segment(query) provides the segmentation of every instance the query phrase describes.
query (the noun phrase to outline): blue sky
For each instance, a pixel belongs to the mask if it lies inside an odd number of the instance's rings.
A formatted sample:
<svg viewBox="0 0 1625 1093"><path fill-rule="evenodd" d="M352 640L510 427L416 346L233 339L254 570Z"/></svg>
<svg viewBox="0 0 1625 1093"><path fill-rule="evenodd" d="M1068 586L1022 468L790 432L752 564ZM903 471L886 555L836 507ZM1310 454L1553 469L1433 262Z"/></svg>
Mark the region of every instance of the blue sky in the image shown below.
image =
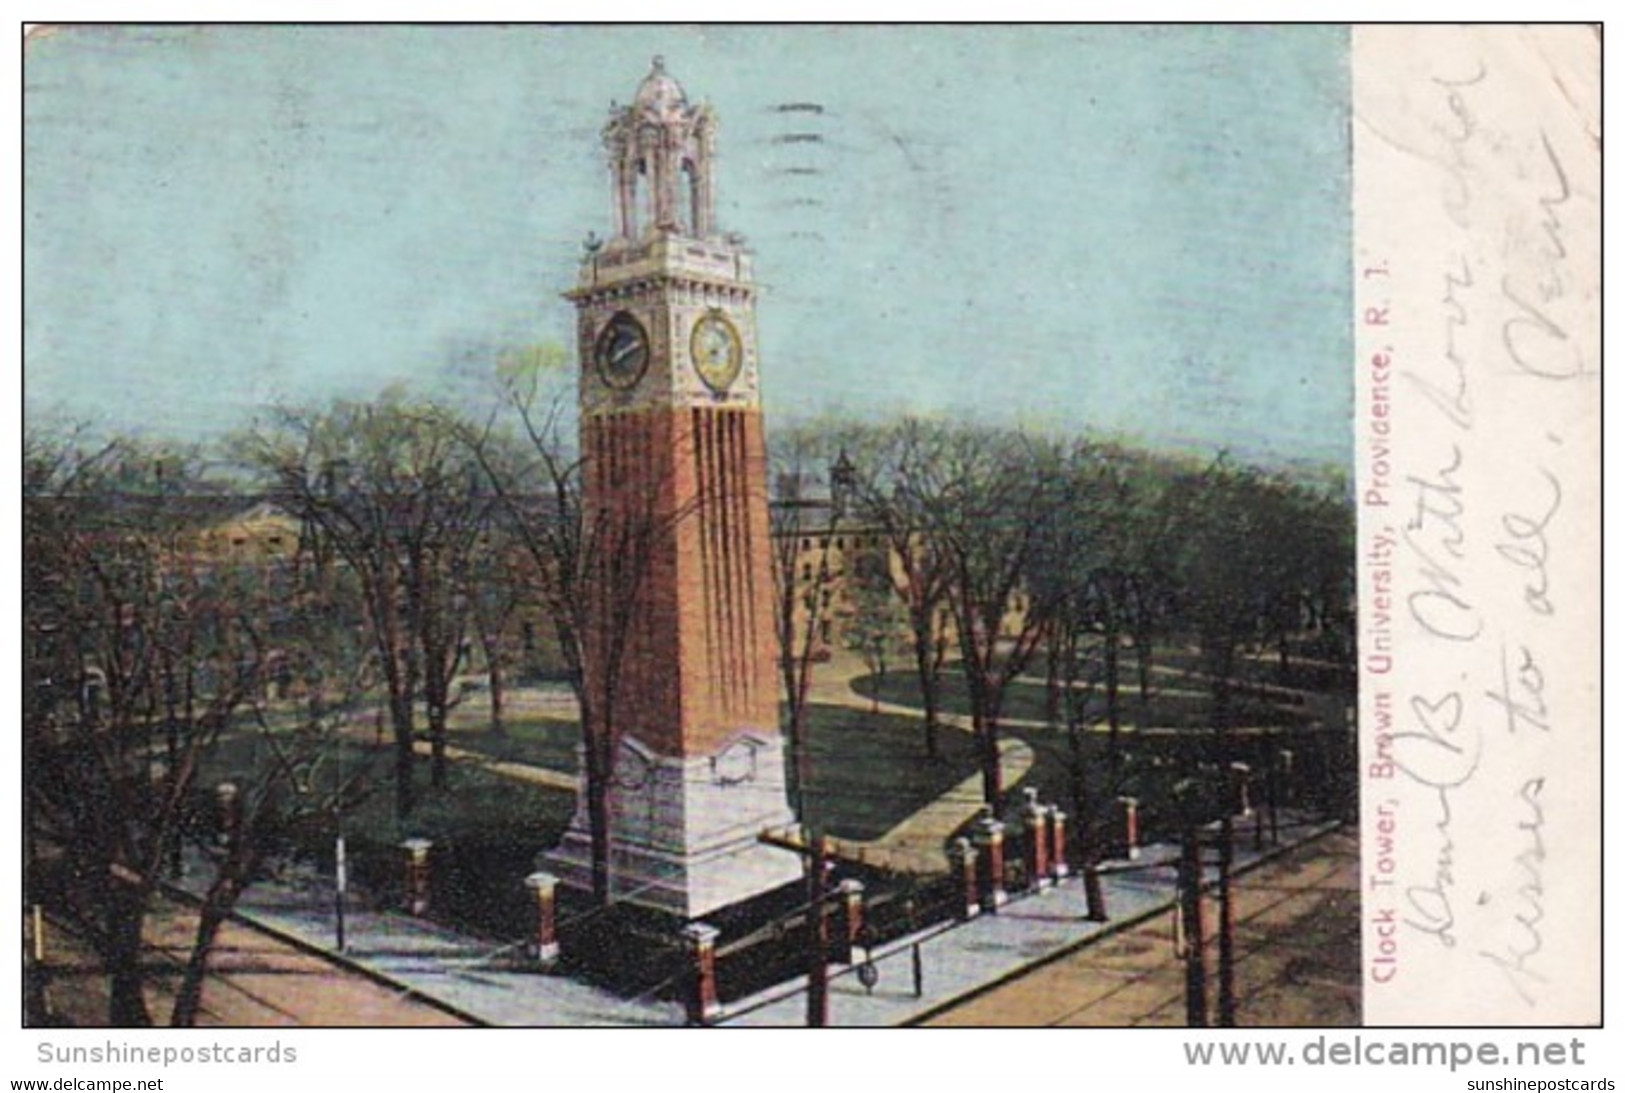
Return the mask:
<svg viewBox="0 0 1625 1093"><path fill-rule="evenodd" d="M612 99L628 100L657 52L694 99L710 100L720 115L718 220L756 251L765 404L770 415L934 413L1073 430L1091 428L1273 456L1347 461L1352 445L1346 34L1337 28L859 27L484 27L73 27L30 43L25 61L25 386L27 410L91 419L108 428L197 437L244 423L263 403L370 394L391 381L467 392L501 347L571 339L571 308L563 300L586 232L609 230L609 186L598 134ZM775 110L782 103L819 103L822 114Z"/></svg>

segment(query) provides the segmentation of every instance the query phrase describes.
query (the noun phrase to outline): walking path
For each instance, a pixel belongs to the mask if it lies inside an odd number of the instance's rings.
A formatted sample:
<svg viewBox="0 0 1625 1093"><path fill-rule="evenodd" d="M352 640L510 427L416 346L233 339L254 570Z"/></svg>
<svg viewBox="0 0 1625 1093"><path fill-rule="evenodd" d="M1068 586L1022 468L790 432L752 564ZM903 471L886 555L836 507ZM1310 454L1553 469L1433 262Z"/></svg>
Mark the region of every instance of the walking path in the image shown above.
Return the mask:
<svg viewBox="0 0 1625 1093"><path fill-rule="evenodd" d="M471 763L496 774L526 782L575 792L579 790L579 777L548 768L528 763L493 759L482 753L447 744L445 748L445 754L449 760ZM429 741L419 741L415 743L415 752L421 756L432 755L432 747Z"/></svg>
<svg viewBox="0 0 1625 1093"><path fill-rule="evenodd" d="M852 856L863 862L903 872L922 874L942 873L947 867L945 842L979 814L984 800L982 778L979 772L964 780L874 840L866 841L838 840L837 852L844 856ZM1031 746L1018 739L1000 739L1001 768L1007 784L1015 785L1028 773L1035 759Z"/></svg>
<svg viewBox="0 0 1625 1093"><path fill-rule="evenodd" d="M853 681L868 674L868 670L859 659L849 654L836 654L816 669L809 690L809 700L920 720L923 716L920 707L900 704L859 694L852 686ZM967 715L949 711L938 711L938 724L967 732L974 731L972 719ZM1001 718L999 723L1002 729L1023 728L1049 728L1048 722L1031 719Z"/></svg>
<svg viewBox="0 0 1625 1093"><path fill-rule="evenodd" d="M852 682L868 674L861 662L849 655L836 655L828 662L819 666L810 688L810 696L821 702L918 719L922 717L921 708L863 696L853 689ZM1119 730L1126 735L1138 734L1146 736L1187 735L1194 730L1185 726L1146 726L1126 722ZM1002 731L1025 730L1052 731L1055 727L1051 722L1040 719L1003 716L999 722ZM938 713L939 724L969 732L974 728L970 716L947 711ZM1284 726L1236 726L1226 731L1235 735L1267 734L1280 731ZM1206 692L1171 688L1158 688L1156 694L1185 697L1206 696ZM1303 694L1309 707L1325 696L1283 688L1273 688L1284 694ZM1104 734L1110 730L1103 720L1081 726L1085 731ZM1041 677L1026 675L1017 678L1037 686L1047 685ZM1154 667L1154 673L1177 672L1174 668ZM1318 714L1306 718L1314 721ZM1338 721L1325 721L1330 726Z"/></svg>

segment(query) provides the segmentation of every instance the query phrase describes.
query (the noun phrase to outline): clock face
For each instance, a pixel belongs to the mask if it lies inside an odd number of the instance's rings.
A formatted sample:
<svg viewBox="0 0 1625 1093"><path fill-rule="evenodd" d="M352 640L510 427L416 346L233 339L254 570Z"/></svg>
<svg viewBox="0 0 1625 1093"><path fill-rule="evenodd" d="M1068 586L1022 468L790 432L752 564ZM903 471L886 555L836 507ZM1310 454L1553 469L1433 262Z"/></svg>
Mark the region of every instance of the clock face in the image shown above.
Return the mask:
<svg viewBox="0 0 1625 1093"><path fill-rule="evenodd" d="M690 341L691 356L698 375L714 391L722 393L737 379L743 364L742 342L737 329L721 310L713 309L697 321L693 329Z"/></svg>
<svg viewBox="0 0 1625 1093"><path fill-rule="evenodd" d="M640 322L630 312L615 313L599 334L595 347L595 361L599 376L606 385L616 389L627 390L635 386L641 379L648 367L650 354L648 334Z"/></svg>

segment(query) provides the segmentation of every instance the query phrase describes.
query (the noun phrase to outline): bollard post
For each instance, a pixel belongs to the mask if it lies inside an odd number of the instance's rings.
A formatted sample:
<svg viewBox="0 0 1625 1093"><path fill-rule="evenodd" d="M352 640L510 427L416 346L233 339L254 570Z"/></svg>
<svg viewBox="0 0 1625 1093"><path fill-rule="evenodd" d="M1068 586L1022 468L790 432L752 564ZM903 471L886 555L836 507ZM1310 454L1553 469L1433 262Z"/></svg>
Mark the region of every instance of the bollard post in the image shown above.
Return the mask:
<svg viewBox="0 0 1625 1093"><path fill-rule="evenodd" d="M405 890L404 906L409 914L420 917L428 913L431 885L430 880L429 852L433 845L431 840L410 837L399 845L404 852Z"/></svg>
<svg viewBox="0 0 1625 1093"><path fill-rule="evenodd" d="M715 973L715 943L719 933L716 929L702 922L694 922L683 928L682 935L689 948L690 968L690 988L686 1001L687 1023L691 1026L706 1026L720 1010L717 995Z"/></svg>
<svg viewBox="0 0 1625 1093"><path fill-rule="evenodd" d="M960 918L967 920L977 916L980 910L977 873L977 855L969 839L959 836L951 842L949 852L951 866L956 871L960 881L958 886L960 895L959 906Z"/></svg>
<svg viewBox="0 0 1625 1093"><path fill-rule="evenodd" d="M525 884L533 896L536 916L534 936L530 947L533 959L543 968L549 967L558 960L560 950L556 930L556 891L558 880L556 876L543 870L525 877Z"/></svg>
<svg viewBox="0 0 1625 1093"><path fill-rule="evenodd" d="M1054 883L1049 868L1049 852L1048 816L1046 808L1038 803L1036 789L1029 787L1024 790L1023 823L1025 834L1024 859L1030 890L1040 891Z"/></svg>
<svg viewBox="0 0 1625 1093"><path fill-rule="evenodd" d="M1280 811L1282 807L1281 799L1282 789L1280 775L1280 754L1276 753L1271 756L1264 789L1266 810L1268 815L1269 839L1272 846L1280 846Z"/></svg>
<svg viewBox="0 0 1625 1093"><path fill-rule="evenodd" d="M1139 803L1137 798L1126 796L1116 798L1122 812L1122 829L1124 834L1125 856L1129 861L1137 860L1140 856L1138 810Z"/></svg>
<svg viewBox="0 0 1625 1093"><path fill-rule="evenodd" d="M984 805L984 814L974 829L973 840L978 852L978 900L983 911L993 913L1008 900L1003 877L1004 866L1003 845L1005 824L992 817L990 808Z"/></svg>
<svg viewBox="0 0 1625 1093"><path fill-rule="evenodd" d="M1057 883L1069 875L1070 870L1067 861L1067 850L1066 833L1067 814L1056 805L1051 805L1046 809L1049 840L1049 856L1050 872L1053 879Z"/></svg>
<svg viewBox="0 0 1625 1093"><path fill-rule="evenodd" d="M223 781L216 786L216 797L218 829L216 839L217 843L222 846L230 845L238 835L241 821L241 805L239 787L232 781Z"/></svg>
<svg viewBox="0 0 1625 1093"><path fill-rule="evenodd" d="M1251 769L1246 762L1234 761L1229 764L1231 780L1231 806L1229 810L1234 816L1250 817L1253 813L1250 791Z"/></svg>
<svg viewBox="0 0 1625 1093"><path fill-rule="evenodd" d="M1080 815L1077 833L1077 853L1079 858L1089 921L1104 922L1108 919L1100 870L1101 854L1097 851L1099 830L1092 816L1086 812ZM1066 817L1061 814L1063 826Z"/></svg>
<svg viewBox="0 0 1625 1093"><path fill-rule="evenodd" d="M1094 861L1087 861L1082 865L1087 911L1086 917L1089 921L1104 922L1109 921L1099 863Z"/></svg>
<svg viewBox="0 0 1625 1093"><path fill-rule="evenodd" d="M861 881L854 879L845 879L837 887L843 912L844 925L839 959L841 963L852 965L855 961L855 956L863 930L864 886Z"/></svg>

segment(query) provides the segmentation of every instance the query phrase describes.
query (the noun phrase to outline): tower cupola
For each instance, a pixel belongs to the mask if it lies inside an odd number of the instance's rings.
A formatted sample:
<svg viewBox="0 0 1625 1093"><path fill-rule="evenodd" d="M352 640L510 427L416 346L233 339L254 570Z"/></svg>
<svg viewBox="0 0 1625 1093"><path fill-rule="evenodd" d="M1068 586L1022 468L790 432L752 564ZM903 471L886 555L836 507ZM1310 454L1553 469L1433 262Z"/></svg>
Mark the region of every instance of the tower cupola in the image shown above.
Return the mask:
<svg viewBox="0 0 1625 1093"><path fill-rule="evenodd" d="M615 198L615 238L630 242L651 234L681 234L704 240L714 234L713 158L716 122L709 104L691 105L680 84L666 70L663 58L655 57L630 106L612 106L611 117L604 130L604 143L608 150Z"/></svg>

